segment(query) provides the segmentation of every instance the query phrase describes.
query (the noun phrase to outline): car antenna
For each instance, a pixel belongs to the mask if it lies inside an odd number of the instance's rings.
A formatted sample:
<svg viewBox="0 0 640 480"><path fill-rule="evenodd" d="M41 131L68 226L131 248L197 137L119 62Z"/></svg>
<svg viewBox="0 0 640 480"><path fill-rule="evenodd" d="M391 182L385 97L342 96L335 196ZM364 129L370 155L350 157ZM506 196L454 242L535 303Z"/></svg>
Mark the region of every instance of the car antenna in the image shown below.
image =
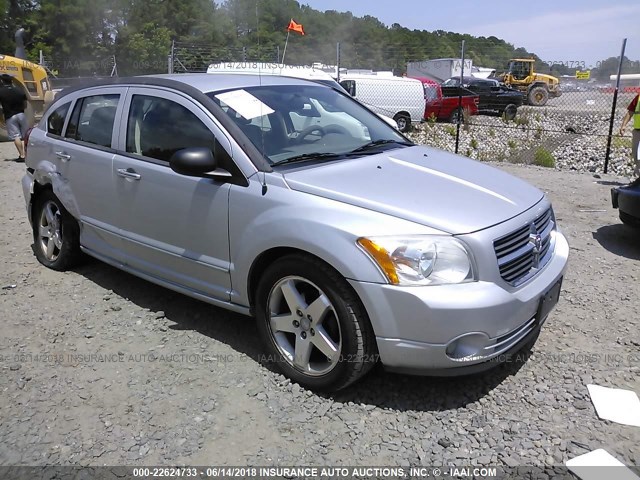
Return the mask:
<svg viewBox="0 0 640 480"><path fill-rule="evenodd" d="M259 0L256 0L256 15L258 50L258 52L261 52L260 43L260 33L259 22L260 24L259 15ZM261 189L262 196L266 195L268 188L266 181L266 173L267 172L263 171L262 180L262 191ZM261 128L261 135L262 151L263 157L265 152L264 137L264 130L265 129ZM259 85L262 86L262 76L260 71L262 63L258 62L258 67Z"/></svg>

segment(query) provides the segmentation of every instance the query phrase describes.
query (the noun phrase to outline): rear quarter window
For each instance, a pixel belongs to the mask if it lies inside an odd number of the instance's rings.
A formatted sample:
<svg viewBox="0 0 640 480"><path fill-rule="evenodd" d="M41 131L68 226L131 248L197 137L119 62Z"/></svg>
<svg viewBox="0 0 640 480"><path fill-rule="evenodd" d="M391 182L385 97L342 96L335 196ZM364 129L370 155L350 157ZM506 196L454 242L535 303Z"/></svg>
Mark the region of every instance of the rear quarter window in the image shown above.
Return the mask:
<svg viewBox="0 0 640 480"><path fill-rule="evenodd" d="M69 102L57 108L51 113L47 119L47 133L52 135L61 136L63 129L65 120L71 104L71 102Z"/></svg>

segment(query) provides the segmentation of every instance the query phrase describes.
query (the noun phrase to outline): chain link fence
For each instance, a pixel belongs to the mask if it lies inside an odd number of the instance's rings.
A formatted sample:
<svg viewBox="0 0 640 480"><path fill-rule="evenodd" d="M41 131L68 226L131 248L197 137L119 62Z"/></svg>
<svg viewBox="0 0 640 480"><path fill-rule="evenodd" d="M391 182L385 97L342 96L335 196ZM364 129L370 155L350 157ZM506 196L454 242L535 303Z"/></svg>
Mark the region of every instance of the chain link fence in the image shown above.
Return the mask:
<svg viewBox="0 0 640 480"><path fill-rule="evenodd" d="M617 68L627 74L640 74L640 62L630 62L620 50L620 40L603 45L611 57L605 62L596 62L585 59L546 59L510 58L497 51L464 52L464 43L448 58L443 58L427 45L398 45L338 44L334 58L320 58L310 52L301 57L291 46L286 64L322 70L334 78L357 99L375 111L412 127L408 134L414 141L462 154L479 160L520 162L565 169L598 172L606 170L625 176L632 176L631 135L618 136L618 127L628 105L640 89L640 76L625 75L617 89ZM281 62L281 51L250 48L232 50L217 46L173 43L169 61L169 71L180 72L206 71L207 64L226 62L238 69L250 68L258 62ZM578 44L566 50L580 50ZM498 63L487 58L503 58Z"/></svg>

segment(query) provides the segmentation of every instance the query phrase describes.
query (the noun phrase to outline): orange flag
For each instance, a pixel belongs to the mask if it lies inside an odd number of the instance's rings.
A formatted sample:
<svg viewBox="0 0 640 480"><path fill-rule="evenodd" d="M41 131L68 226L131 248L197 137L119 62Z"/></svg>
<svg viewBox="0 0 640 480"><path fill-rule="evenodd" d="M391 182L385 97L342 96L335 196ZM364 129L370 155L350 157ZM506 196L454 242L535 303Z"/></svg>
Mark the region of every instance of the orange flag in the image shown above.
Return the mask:
<svg viewBox="0 0 640 480"><path fill-rule="evenodd" d="M297 23L296 23L292 18L288 27L288 31L294 31L300 33L301 35L305 35L302 25Z"/></svg>

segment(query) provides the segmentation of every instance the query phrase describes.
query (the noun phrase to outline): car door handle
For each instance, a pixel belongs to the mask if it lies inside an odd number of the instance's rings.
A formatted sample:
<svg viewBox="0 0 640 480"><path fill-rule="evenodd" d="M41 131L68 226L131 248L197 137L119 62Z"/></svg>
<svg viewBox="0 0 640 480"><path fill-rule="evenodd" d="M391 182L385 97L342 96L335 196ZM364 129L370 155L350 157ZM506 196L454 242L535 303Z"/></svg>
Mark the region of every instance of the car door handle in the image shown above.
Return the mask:
<svg viewBox="0 0 640 480"><path fill-rule="evenodd" d="M59 151L60 152L55 152L56 157L60 159L65 162L70 160L71 158L71 156L63 152Z"/></svg>
<svg viewBox="0 0 640 480"><path fill-rule="evenodd" d="M141 175L135 172L136 171L130 168L126 169L122 168L124 169L118 169L117 172L118 176L134 180L139 180L141 179Z"/></svg>

